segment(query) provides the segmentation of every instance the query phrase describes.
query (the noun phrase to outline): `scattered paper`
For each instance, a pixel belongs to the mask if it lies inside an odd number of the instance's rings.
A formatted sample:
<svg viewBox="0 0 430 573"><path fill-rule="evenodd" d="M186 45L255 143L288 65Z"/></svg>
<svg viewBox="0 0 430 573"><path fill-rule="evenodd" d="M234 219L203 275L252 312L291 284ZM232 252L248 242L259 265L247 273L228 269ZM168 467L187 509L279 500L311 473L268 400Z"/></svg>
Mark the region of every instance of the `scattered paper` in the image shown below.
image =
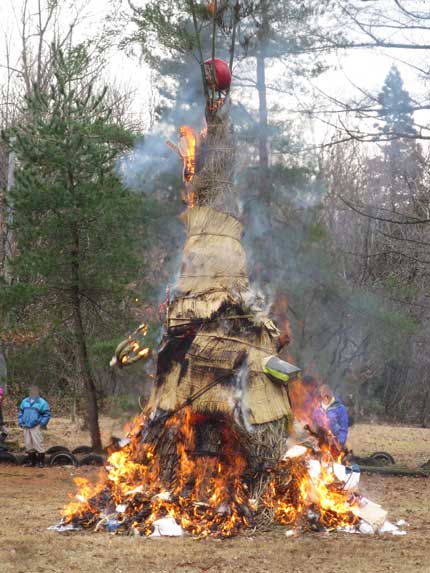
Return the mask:
<svg viewBox="0 0 430 573"><path fill-rule="evenodd" d="M363 520L367 522L375 529L381 528L386 520L387 512L380 505L368 500L364 503L364 499L363 499L358 510L358 516Z"/></svg>
<svg viewBox="0 0 430 573"><path fill-rule="evenodd" d="M59 532L72 531L77 531L81 530L81 527L77 527L75 526L71 523L67 524L62 524L60 521L60 523L50 526L46 529Z"/></svg>
<svg viewBox="0 0 430 573"><path fill-rule="evenodd" d="M318 460L314 459L310 459L307 464L308 468L308 472L310 477L313 481L318 481L319 477L321 473L321 464Z"/></svg>
<svg viewBox="0 0 430 573"><path fill-rule="evenodd" d="M359 531L361 534L370 535L375 533L375 531L371 524L366 521L361 520L359 526Z"/></svg>
<svg viewBox="0 0 430 573"><path fill-rule="evenodd" d="M153 496L152 499L158 499L164 501L169 501L171 498L171 492L167 491L163 491Z"/></svg>
<svg viewBox="0 0 430 573"><path fill-rule="evenodd" d="M308 449L306 447L298 445L294 445L289 449L287 451L284 455L283 459L293 458L302 456L307 453Z"/></svg>
<svg viewBox="0 0 430 573"><path fill-rule="evenodd" d="M399 529L399 527L386 520L383 525L382 525L378 531L378 533L382 534L385 533L390 533L393 535L406 535L407 531Z"/></svg>
<svg viewBox="0 0 430 573"><path fill-rule="evenodd" d="M338 481L342 482L344 484L343 489L346 490L351 490L357 487L360 480L360 470L358 466L344 466L343 464L333 463L333 471Z"/></svg>
<svg viewBox="0 0 430 573"><path fill-rule="evenodd" d="M184 536L184 530L178 525L173 517L164 517L160 519L153 522L154 531L149 537L174 536Z"/></svg>

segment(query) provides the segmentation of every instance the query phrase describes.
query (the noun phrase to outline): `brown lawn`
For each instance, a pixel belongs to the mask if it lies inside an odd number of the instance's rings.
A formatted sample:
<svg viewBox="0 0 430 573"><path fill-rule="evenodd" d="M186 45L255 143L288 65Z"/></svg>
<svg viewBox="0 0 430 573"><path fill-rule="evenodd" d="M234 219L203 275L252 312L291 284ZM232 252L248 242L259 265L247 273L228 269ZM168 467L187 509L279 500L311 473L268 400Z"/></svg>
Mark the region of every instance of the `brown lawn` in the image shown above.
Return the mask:
<svg viewBox="0 0 430 573"><path fill-rule="evenodd" d="M287 539L281 528L265 534L239 537L231 540L153 539L122 537L103 533L95 534L76 533L60 534L47 530L48 526L56 522L69 493L74 490L73 479L75 474L96 475L97 469L46 468L42 470L1 465L0 470L1 505L0 518L0 573L74 572L87 573L181 572L188 573L211 572L246 572L333 573L430 572L430 479L362 476L361 491L387 509L393 522L403 517L410 523L409 534L403 537L332 534L309 534ZM358 425L351 433L351 443L357 453L366 454L376 450L389 450L399 462L414 465L430 459L430 430L384 426ZM86 444L85 436L72 432L67 437L64 433L67 423L58 419L50 430L52 439L58 428L63 428L62 442L68 445ZM115 427L114 423L104 419L105 437Z"/></svg>

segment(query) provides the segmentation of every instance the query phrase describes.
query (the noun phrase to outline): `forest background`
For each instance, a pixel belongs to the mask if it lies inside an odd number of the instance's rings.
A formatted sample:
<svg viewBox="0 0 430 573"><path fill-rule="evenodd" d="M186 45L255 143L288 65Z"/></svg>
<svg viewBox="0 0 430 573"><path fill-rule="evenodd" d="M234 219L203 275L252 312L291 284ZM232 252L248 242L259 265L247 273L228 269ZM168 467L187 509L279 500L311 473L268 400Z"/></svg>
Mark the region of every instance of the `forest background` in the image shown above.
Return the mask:
<svg viewBox="0 0 430 573"><path fill-rule="evenodd" d="M292 341L285 353L312 375L331 384L347 402L354 419L382 419L428 426L430 419L430 374L428 349L430 341L430 175L429 168L430 108L429 81L430 12L425 2L337 0L218 1L216 55L233 62L232 115L237 152L236 184L241 202L250 274L255 291L262 291L279 325L288 323ZM183 233L178 217L183 210L180 160L165 144L166 137L176 140L182 123L202 130L204 113L198 52L211 56L212 3L155 1L1 0L0 129L0 377L14 404L34 382L63 414L84 418L95 441L98 411L128 415L139 408L137 397L147 395L154 372L154 359L125 370L110 369L109 362L117 343L141 322L148 322L154 357L162 326L158 311L168 285L174 284ZM202 46L196 43L194 16L198 16Z"/></svg>

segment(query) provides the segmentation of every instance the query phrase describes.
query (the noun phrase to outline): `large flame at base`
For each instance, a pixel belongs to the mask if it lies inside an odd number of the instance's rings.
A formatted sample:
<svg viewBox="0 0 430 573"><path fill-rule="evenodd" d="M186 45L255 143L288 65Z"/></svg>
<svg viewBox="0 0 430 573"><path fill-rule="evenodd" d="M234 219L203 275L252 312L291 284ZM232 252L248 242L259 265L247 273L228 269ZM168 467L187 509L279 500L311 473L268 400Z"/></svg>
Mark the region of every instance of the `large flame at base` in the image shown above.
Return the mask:
<svg viewBox="0 0 430 573"><path fill-rule="evenodd" d="M160 461L160 456L156 451L156 445L142 442L143 430L150 421L138 419L139 429L130 433L131 442L120 450L110 455L106 470L100 477L100 482L93 487L87 480L77 479L78 492L76 501L71 502L63 511L64 523L70 523L86 528L109 529L114 521L116 531L147 535L152 534L152 524L161 517L171 516L186 531L196 536L203 537L210 535L221 537L230 537L251 524L252 514L248 501L247 487L242 478L247 466L245 458L241 455L239 443L230 425L224 424L221 431L222 456L196 455L196 415L188 408L165 422L163 431L168 431L176 436L176 452L177 460L174 481L169 484L163 483Z"/></svg>
<svg viewBox="0 0 430 573"><path fill-rule="evenodd" d="M172 517L186 532L198 537L230 537L249 527L254 526L263 512L269 513L273 522L305 529L331 530L354 525L358 522L356 496L342 489L342 485L337 482L332 467L335 460L327 446L318 450L307 449L300 457L281 461L259 475L267 484L259 500L253 499L249 465L233 425L224 420L220 427L220 453L200 452L196 443L199 424L210 422L210 418L194 413L189 407L164 421L157 430L157 440L145 441L152 423L148 418L138 417L129 433L129 441L122 449L111 454L97 484L93 485L81 478L77 478L78 495L63 511L63 523L96 530L103 529L125 534L150 535L153 531L155 522L164 517ZM173 479L165 481L163 474L166 458L160 453L159 437L166 432L175 440L175 458Z"/></svg>

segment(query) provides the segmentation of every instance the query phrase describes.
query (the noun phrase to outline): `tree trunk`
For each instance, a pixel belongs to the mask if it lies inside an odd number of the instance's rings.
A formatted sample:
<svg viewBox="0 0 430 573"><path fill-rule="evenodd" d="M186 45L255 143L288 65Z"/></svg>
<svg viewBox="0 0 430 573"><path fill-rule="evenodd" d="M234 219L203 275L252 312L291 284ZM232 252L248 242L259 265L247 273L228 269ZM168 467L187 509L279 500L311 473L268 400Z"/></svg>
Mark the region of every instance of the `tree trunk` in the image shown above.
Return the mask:
<svg viewBox="0 0 430 573"><path fill-rule="evenodd" d="M6 393L7 391L8 377L6 354L5 349L4 351L0 345L0 384L4 389Z"/></svg>
<svg viewBox="0 0 430 573"><path fill-rule="evenodd" d="M268 200L269 184L269 163L268 140L268 116L266 90L265 67L265 57L263 49L260 49L257 54L257 86L259 102L258 142L259 158L259 195L267 201Z"/></svg>
<svg viewBox="0 0 430 573"><path fill-rule="evenodd" d="M11 206L11 200L10 193L13 187L14 183L15 153L11 151L8 156L7 173L7 198L0 193L0 230L1 234L0 249L0 272L6 284L10 285L12 280L11 271L11 262L13 258L13 244L14 242L12 230L13 222L13 212ZM8 378L7 359L7 348L3 348L0 341L0 384L7 393ZM2 326L6 326L7 320L7 315L1 317Z"/></svg>
<svg viewBox="0 0 430 573"><path fill-rule="evenodd" d="M73 280L72 299L74 330L79 371L85 387L87 396L87 407L88 423L90 434L92 448L97 451L101 451L102 447L98 411L97 392L95 382L91 371L88 354L85 331L83 324L81 306L81 300L79 286L79 254L80 250L79 231L75 229L74 237L75 249L72 265Z"/></svg>
<svg viewBox="0 0 430 573"><path fill-rule="evenodd" d="M259 127L258 138L259 160L259 187L260 197L265 197L266 201L269 199L267 195L270 187L269 182L269 161L268 138L268 120L267 97L265 69L266 56L265 45L269 30L269 26L267 14L268 8L267 0L262 0L261 4L262 18L262 24L259 39L259 48L256 55L257 71L257 87L259 102Z"/></svg>

